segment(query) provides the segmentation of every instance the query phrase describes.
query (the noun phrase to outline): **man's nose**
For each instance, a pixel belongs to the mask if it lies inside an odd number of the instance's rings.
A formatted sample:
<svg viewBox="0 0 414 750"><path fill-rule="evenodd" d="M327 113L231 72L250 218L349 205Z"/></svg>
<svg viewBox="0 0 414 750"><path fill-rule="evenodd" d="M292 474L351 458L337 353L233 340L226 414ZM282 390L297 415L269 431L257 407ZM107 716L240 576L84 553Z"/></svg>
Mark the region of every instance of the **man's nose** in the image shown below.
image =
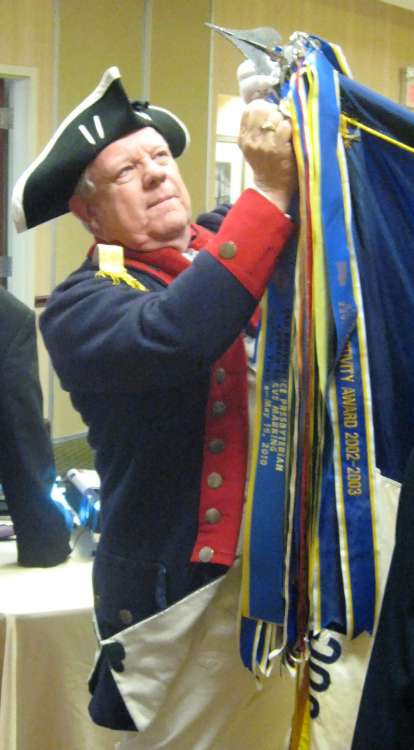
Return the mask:
<svg viewBox="0 0 414 750"><path fill-rule="evenodd" d="M159 184L165 180L166 174L165 167L154 160L150 158L148 158L145 163L143 173L143 186L147 188L151 187L156 184Z"/></svg>

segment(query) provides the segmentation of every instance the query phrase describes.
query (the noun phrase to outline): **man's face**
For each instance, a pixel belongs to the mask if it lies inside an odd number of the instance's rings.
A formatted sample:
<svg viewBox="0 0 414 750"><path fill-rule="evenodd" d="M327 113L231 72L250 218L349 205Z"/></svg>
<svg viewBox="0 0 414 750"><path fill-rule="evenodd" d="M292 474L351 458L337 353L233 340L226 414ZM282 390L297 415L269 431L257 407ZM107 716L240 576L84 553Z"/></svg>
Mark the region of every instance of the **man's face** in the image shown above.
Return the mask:
<svg viewBox="0 0 414 750"><path fill-rule="evenodd" d="M168 245L184 250L187 244L191 211L190 198L175 161L163 137L154 128L146 127L116 141L105 148L88 168L88 177L94 182L96 189L86 197L87 221L96 238L107 243L115 243L137 250L151 250Z"/></svg>

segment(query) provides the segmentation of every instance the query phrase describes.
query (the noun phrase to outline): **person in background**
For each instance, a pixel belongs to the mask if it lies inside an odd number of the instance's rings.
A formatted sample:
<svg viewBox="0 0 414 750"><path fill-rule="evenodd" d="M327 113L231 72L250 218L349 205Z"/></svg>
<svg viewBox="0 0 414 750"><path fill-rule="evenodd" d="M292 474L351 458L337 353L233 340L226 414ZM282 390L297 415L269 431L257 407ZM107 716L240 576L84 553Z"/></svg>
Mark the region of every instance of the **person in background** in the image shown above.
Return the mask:
<svg viewBox="0 0 414 750"><path fill-rule="evenodd" d="M64 516L56 503L51 499L50 494L56 475L51 443L43 416L42 392L39 380L35 320L34 313L5 289L0 288L0 479L16 536L19 565L27 567L45 567L54 566L66 560L71 551L69 544L69 533Z"/></svg>
<svg viewBox="0 0 414 750"><path fill-rule="evenodd" d="M72 210L95 237L84 263L53 291L41 320L41 329L56 372L87 425L101 481L101 535L96 554L93 575L99 654L91 680L90 714L96 723L110 728L128 730L119 748L147 750L242 750L274 748L276 728L287 719L279 714L272 679L258 692L254 677L242 666L237 650L237 620L240 567L239 539L247 466L248 440L248 390L246 353L242 336L277 265L277 260L295 227L287 213L297 184L290 125L272 103L252 102L243 116L239 143L255 174L255 188L245 191L221 223L222 214L212 218L217 235L191 222L191 201L175 160L188 145L189 133L177 117L162 108L128 101L116 67L107 70L97 88L66 118L47 147L16 184L13 200L15 225L22 231Z"/></svg>
<svg viewBox="0 0 414 750"><path fill-rule="evenodd" d="M412 450L404 473L397 516L396 538L370 661L366 676L351 750L408 750L414 747L414 560L413 549L414 527L414 450Z"/></svg>

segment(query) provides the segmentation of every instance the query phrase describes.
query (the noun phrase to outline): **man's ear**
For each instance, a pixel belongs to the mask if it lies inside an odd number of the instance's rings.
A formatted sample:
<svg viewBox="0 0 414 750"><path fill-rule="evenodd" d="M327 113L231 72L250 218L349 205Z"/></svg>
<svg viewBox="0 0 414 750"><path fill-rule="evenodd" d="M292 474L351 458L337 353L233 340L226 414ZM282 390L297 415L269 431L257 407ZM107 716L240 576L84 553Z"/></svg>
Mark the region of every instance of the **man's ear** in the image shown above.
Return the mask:
<svg viewBox="0 0 414 750"><path fill-rule="evenodd" d="M69 199L68 204L71 211L76 217L89 227L92 232L94 232L96 228L96 222L94 219L94 214L93 209L90 203L79 195L75 194Z"/></svg>

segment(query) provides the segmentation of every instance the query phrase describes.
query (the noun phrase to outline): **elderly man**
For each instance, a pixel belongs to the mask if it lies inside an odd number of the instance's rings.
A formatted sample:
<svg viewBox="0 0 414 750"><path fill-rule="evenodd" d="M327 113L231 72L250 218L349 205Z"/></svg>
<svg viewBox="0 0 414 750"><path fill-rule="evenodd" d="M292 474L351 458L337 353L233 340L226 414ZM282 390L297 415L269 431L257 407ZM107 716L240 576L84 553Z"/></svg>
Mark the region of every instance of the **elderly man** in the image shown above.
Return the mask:
<svg viewBox="0 0 414 750"><path fill-rule="evenodd" d="M99 725L140 732L127 735L122 748L186 750L245 750L256 745L263 750L275 748L276 707L271 683L258 693L253 677L243 668L237 654L238 545L246 472L248 440L247 375L246 356L242 335L275 268L278 257L294 227L287 213L296 184L296 170L290 142L290 126L273 104L254 102L245 110L239 144L252 167L257 189L248 189L230 211L216 235L191 222L190 199L174 158L180 155L188 142L187 130L175 116L159 108L137 103L131 106L120 83L117 68L107 71L96 90L65 119L49 146L15 186L15 222L21 230L71 210L90 230L96 239L83 265L55 290L42 317L41 328L56 371L89 428L89 440L96 452L96 466L102 481L102 532L94 567L94 590L99 656L91 680L91 715Z"/></svg>

